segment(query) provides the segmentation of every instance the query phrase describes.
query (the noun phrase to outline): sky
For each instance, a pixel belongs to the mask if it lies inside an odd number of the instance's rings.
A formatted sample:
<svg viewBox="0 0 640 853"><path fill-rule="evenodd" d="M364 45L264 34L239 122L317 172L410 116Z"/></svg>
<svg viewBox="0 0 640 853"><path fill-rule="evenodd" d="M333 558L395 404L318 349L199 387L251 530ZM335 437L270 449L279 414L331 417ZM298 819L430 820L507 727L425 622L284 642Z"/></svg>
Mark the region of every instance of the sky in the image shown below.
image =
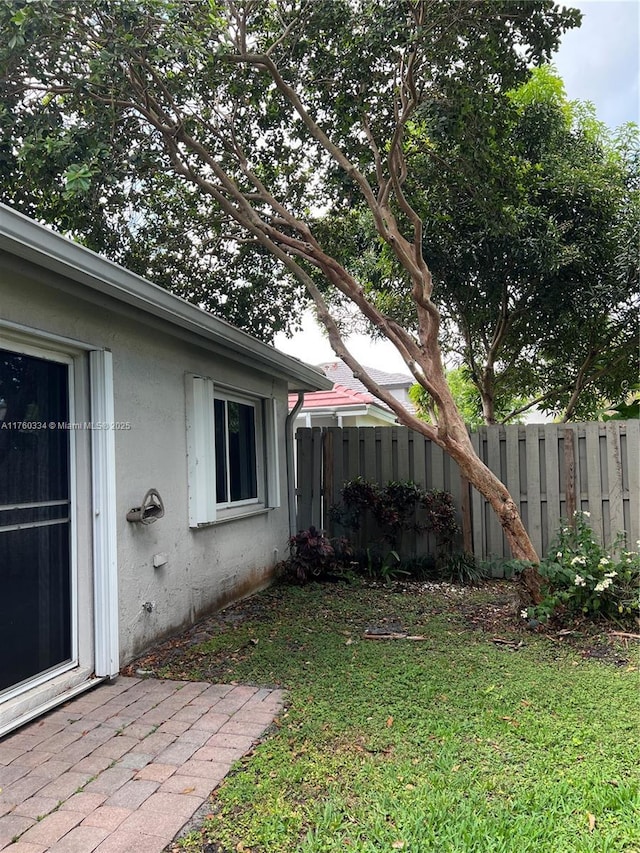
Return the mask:
<svg viewBox="0 0 640 853"><path fill-rule="evenodd" d="M584 13L581 27L565 34L553 61L565 84L568 98L593 102L598 118L614 129L627 121L640 121L640 2L633 0L567 0L564 5L578 8ZM283 351L314 365L336 359L326 338L310 313L304 320L303 331L288 339L283 335L277 335L275 345ZM347 339L348 347L363 365L391 372L409 373L406 366L393 345L387 342L372 343L366 335L354 335Z"/></svg>

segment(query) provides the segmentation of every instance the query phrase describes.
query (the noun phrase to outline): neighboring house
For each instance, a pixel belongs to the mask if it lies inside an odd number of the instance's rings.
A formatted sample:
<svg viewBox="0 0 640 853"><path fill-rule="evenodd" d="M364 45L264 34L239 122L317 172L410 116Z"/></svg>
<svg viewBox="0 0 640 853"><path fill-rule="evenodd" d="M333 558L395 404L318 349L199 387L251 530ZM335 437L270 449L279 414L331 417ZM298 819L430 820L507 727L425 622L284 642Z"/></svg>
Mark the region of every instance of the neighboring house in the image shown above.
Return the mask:
<svg viewBox="0 0 640 853"><path fill-rule="evenodd" d="M211 611L268 583L275 563L285 555L292 511L287 473L292 464L292 426L287 411L287 395L331 387L322 374L0 204L0 734L120 671L120 666L157 641Z"/></svg>
<svg viewBox="0 0 640 853"><path fill-rule="evenodd" d="M355 378L350 368L342 361L323 363L318 366L333 383L333 388L329 391L318 391L305 394L303 405L297 412L295 420L295 427L354 426L390 426L396 423L396 415L386 405L371 394L359 379ZM415 381L412 376L396 373L387 373L378 369L364 367L367 372L381 387L385 388L412 413L416 412L407 393ZM297 401L296 395L290 395L289 407L292 411Z"/></svg>

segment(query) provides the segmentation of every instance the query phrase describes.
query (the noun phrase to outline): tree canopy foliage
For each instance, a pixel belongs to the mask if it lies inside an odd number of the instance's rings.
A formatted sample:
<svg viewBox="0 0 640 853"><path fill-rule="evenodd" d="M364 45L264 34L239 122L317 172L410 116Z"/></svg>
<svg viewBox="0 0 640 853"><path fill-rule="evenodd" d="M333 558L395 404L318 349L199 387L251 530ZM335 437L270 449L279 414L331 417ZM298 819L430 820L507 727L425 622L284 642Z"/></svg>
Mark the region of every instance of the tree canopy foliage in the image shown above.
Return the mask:
<svg viewBox="0 0 640 853"><path fill-rule="evenodd" d="M446 382L440 347L441 316L433 297L433 280L424 251L424 210L416 206L413 171L423 124L463 144L456 160L460 177L476 174L470 151L492 168L492 153L480 144L509 105L507 94L527 79L529 66L549 59L564 30L579 23L580 13L545 0L362 0L292 0L220 2L213 0L83 0L79 2L0 0L0 27L6 36L0 49L1 123L11 137L2 154L10 177L15 163L28 163L33 174L43 164L42 184L57 180L60 196L77 197L79 207L95 187L94 213L103 205L109 212L101 220L119 241L123 217L148 192L164 188L177 216L181 206L211 228L212 254L234 262L248 246L256 251L246 258L275 258L287 272L273 299L257 287L249 297L256 312L292 299L291 280L305 287L335 351L372 392L389 405L401 421L427 434L455 458L463 474L485 495L500 518L515 555L537 560L509 491L476 457ZM370 378L346 348L325 296L336 291L397 347L414 376L435 401L438 425L422 424ZM321 240L323 213L345 214L363 200L380 241L388 248L411 313L411 322L402 323L378 304L362 281ZM132 205L108 204L112 193L133 193ZM13 181L13 197L20 202L20 190ZM209 247L203 239L193 252Z"/></svg>
<svg viewBox="0 0 640 853"><path fill-rule="evenodd" d="M278 263L269 252L255 243L233 242L225 216L197 185L176 174L159 137L117 99L113 80L125 53L134 54L137 36L164 39L175 44L156 50L166 69L181 50L182 35L171 25L180 5L182 24L188 26L190 3L76 3L41 0L30 3L9 1L0 5L0 28L5 46L0 69L0 181L3 201L29 216L53 226L105 256L268 342L276 333L297 326L305 302L304 289L290 278L286 288L280 287ZM96 101L82 97L82 80L101 93ZM106 41L99 52L92 56L92 29ZM34 80L35 89L18 81ZM205 9L193 15L195 25ZM171 73L179 87L181 75ZM50 96L45 80L53 84ZM71 91L53 94L60 87Z"/></svg>
<svg viewBox="0 0 640 853"><path fill-rule="evenodd" d="M281 70L309 98L306 106L322 112L324 131L333 132L340 146L362 149L361 115L365 114L383 152L393 124L394 53L406 46L415 25L396 3L267 3L219 4L202 1L188 4L166 0L59 3L54 0L4 0L0 21L6 45L2 70L0 177L5 202L83 241L87 246L266 339L298 322L303 294L290 275L284 289L272 256L258 245L234 240L236 229L194 182L177 178L162 142L126 104L131 92L122 97L124 63L143 61L171 86L164 94L192 116L206 118L211 133L215 115L220 148L225 135L241 142L273 191L281 190L296 211L321 209L327 199L327 179L331 177L330 209L347 209L354 200L353 182L310 141L299 118L289 123L288 110L277 93L256 85L258 78L245 67L232 69L224 59L239 23L265 42L284 36L273 52ZM576 22L568 13L562 16L547 3L513 3L508 15L503 4L469 3L408 3L421 10L431 55L421 58L421 73L430 65L422 112L433 102L477 101L477 93L522 77L525 63L516 46L530 41L529 58L551 53L562 27ZM198 67L198 80L191 80L191 61ZM485 79L485 71L500 75L498 81ZM473 104L468 103L459 115L473 113ZM309 179L323 171L324 184ZM246 122L253 107L260 113ZM33 79L33 90L21 85Z"/></svg>
<svg viewBox="0 0 640 853"><path fill-rule="evenodd" d="M435 250L430 256L440 307L450 334L450 348L467 366L481 396L485 421L509 420L512 414L505 410L504 401L515 396L527 396L537 407L564 420L596 418L605 401L622 399L629 390L637 345L635 322L640 304L637 234L640 223L640 150L636 126L628 126L613 133L597 122L588 106L567 102L560 80L546 67L535 70L530 80L509 95L513 108L499 145L512 164L492 186L490 174L477 176L485 197L502 196L488 208L483 197L464 205L465 188L450 181L434 192L434 174L428 181L425 239Z"/></svg>
<svg viewBox="0 0 640 853"><path fill-rule="evenodd" d="M486 424L480 393L472 378L470 371L466 365L446 370L447 381L458 409L465 423L470 430L474 430ZM433 411L431 399L423 387L416 383L409 390L409 396L421 418L429 422L437 422L437 413ZM513 410L525 407L528 402L524 397L506 399L501 397L496 402L503 407L495 409L497 418L503 417ZM513 423L522 423L523 416L515 415Z"/></svg>
<svg viewBox="0 0 640 853"><path fill-rule="evenodd" d="M624 399L630 390L637 343L635 320L640 303L637 239L640 223L640 147L635 124L612 132L596 120L589 105L567 101L561 81L550 66L542 66L500 103L486 133L473 140L473 151L467 150L468 136L434 132L439 123L431 121L415 129L407 191L424 224L424 251L436 284L433 297L443 318L443 342L448 362L460 365L476 392L456 386L454 397L473 407L478 400L480 419L467 408L467 422L511 422L534 406L563 420L593 419L612 401ZM406 326L412 323L411 305L407 302L397 262L386 245L376 242L372 220L361 206L346 215L327 219L326 228L335 231L344 263L366 281L372 300ZM415 390L424 413L433 407L426 391ZM448 371L449 383L463 378L459 372Z"/></svg>

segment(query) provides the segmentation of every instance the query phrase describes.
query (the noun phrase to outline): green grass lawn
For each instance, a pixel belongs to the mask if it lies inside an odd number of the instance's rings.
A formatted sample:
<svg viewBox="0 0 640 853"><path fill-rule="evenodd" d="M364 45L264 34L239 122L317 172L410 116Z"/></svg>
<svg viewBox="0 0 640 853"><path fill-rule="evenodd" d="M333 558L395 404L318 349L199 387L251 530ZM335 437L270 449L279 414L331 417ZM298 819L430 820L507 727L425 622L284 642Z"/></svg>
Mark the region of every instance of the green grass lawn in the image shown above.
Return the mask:
<svg viewBox="0 0 640 853"><path fill-rule="evenodd" d="M238 766L215 794L201 833L193 832L179 843L185 851L275 853L312 853L402 851L406 853L583 853L638 853L640 846L638 799L638 667L631 649L610 650L602 661L585 657L585 649L603 653L593 636L548 637L531 632L508 615L512 610L504 585L463 592L453 589L403 592L356 583L274 588L205 623L208 638L198 645L175 645L157 654L152 663L158 675L284 686L289 690L289 704L272 735ZM363 639L365 629L386 627L423 636L422 641ZM493 642L494 637L525 642L519 649Z"/></svg>

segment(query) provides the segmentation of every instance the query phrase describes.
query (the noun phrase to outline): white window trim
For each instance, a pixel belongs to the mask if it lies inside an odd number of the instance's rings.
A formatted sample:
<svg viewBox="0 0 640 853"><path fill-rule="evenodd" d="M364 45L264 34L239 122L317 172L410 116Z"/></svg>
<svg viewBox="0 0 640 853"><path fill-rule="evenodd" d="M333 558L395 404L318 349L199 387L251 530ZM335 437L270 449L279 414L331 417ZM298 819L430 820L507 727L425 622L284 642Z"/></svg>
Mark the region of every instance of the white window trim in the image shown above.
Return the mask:
<svg viewBox="0 0 640 853"><path fill-rule="evenodd" d="M189 498L189 525L196 528L216 521L217 514L215 488L215 441L213 411L213 381L205 377L189 375L186 382L186 410Z"/></svg>
<svg viewBox="0 0 640 853"><path fill-rule="evenodd" d="M259 514L281 505L278 442L277 400L215 384L210 378L191 374L186 375L186 410L189 496L189 527L198 528ZM255 414L255 429L257 497L241 501L217 503L216 490L214 399L222 399L253 406Z"/></svg>
<svg viewBox="0 0 640 853"><path fill-rule="evenodd" d="M271 508L277 508L281 506L279 442L278 441L278 401L274 398L264 399L264 440L265 444L264 455L266 470L266 489L267 505Z"/></svg>

